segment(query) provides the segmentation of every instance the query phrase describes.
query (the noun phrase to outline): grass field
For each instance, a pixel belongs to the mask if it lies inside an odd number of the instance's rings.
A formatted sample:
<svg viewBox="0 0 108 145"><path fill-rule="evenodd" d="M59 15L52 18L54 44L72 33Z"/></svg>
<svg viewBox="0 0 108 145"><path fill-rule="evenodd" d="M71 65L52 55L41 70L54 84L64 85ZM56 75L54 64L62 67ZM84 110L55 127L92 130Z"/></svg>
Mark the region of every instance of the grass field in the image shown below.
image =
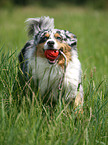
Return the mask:
<svg viewBox="0 0 108 145"><path fill-rule="evenodd" d="M108 99L108 47L108 11L98 11L85 8L68 6L62 5L61 7L51 8L46 8L38 6L30 6L25 8L19 7L7 9L1 9L0 12L0 79L0 144L3 145L45 145L43 144L50 145L89 145L107 145L108 139ZM39 96L39 92L33 95L34 101L31 102L28 94L25 95L25 99L22 100L22 106L17 110L17 102L13 102L13 95L12 93L14 82L17 78L17 67L18 63L17 58L18 54L25 43L28 40L24 22L27 18L32 17L39 17L44 15L54 17L55 21L55 27L61 29L65 29L70 31L74 33L78 38L78 46L79 58L82 64L83 76L84 97L85 97L83 109L84 109L83 115L75 115L74 110L70 110L70 106L68 104L64 104L60 107L59 103L52 109L52 113L50 115L50 109L48 105L42 103L42 101L37 99ZM20 98L21 92L18 95Z"/></svg>

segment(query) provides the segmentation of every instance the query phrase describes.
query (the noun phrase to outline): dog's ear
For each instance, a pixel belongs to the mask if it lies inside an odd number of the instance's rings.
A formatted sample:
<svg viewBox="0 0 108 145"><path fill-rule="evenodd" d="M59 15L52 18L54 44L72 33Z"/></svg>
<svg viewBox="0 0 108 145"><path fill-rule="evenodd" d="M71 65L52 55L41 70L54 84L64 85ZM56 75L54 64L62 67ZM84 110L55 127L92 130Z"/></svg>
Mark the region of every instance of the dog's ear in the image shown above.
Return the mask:
<svg viewBox="0 0 108 145"><path fill-rule="evenodd" d="M71 39L71 47L77 47L77 39L76 35L72 34Z"/></svg>
<svg viewBox="0 0 108 145"><path fill-rule="evenodd" d="M33 35L38 33L40 31L44 29L54 29L54 19L52 18L47 17L49 16L46 17L45 15L44 17L36 18L29 18L25 21L27 24L28 35L30 36L34 36Z"/></svg>
<svg viewBox="0 0 108 145"><path fill-rule="evenodd" d="M77 45L77 39L76 35L75 35L69 31L65 30L64 29L64 33L66 40L63 40L70 46L72 46L70 47L76 49ZM63 33L63 30L62 31Z"/></svg>

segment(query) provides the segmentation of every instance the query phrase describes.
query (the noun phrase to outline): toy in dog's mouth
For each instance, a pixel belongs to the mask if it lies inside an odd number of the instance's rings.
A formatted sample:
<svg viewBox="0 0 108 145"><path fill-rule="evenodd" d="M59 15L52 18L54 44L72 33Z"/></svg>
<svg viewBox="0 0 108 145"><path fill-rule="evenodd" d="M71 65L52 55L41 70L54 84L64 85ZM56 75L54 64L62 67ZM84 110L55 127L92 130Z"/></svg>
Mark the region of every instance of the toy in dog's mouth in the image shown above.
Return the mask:
<svg viewBox="0 0 108 145"><path fill-rule="evenodd" d="M49 63L51 64L55 64L60 55L59 56L59 51L55 49L48 49L46 50L45 51L45 55L48 60Z"/></svg>

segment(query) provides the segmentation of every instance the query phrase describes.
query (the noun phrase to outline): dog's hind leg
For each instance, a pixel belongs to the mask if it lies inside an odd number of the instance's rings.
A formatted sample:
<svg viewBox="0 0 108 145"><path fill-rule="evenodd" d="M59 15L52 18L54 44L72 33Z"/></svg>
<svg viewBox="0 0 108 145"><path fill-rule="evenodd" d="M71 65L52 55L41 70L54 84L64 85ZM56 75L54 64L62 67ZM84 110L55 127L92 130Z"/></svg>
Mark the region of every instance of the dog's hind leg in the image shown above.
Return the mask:
<svg viewBox="0 0 108 145"><path fill-rule="evenodd" d="M79 113L83 114L83 88L81 84L80 87L78 91L75 99L74 106L75 114Z"/></svg>

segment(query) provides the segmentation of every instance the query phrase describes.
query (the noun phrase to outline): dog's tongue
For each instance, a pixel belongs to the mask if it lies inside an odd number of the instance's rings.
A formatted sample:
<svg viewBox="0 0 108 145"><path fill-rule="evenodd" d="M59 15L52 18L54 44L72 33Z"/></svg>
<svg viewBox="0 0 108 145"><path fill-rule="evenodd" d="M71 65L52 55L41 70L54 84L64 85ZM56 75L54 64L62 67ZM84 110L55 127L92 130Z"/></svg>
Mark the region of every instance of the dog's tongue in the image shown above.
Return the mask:
<svg viewBox="0 0 108 145"><path fill-rule="evenodd" d="M58 50L48 49L45 51L45 54L46 58L52 61L56 59L58 57L59 53L59 51Z"/></svg>

